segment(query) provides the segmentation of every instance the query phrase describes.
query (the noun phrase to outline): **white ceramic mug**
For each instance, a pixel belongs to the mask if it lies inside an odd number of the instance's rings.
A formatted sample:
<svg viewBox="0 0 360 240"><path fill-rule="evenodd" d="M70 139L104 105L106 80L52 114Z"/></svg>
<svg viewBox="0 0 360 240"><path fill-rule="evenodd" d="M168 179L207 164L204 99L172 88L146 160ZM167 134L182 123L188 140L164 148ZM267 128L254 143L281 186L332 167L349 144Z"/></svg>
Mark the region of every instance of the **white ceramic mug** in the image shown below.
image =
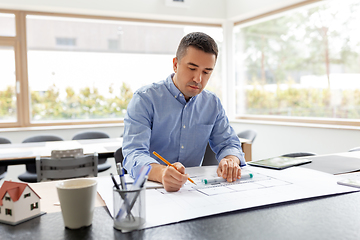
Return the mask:
<svg viewBox="0 0 360 240"><path fill-rule="evenodd" d="M95 202L97 191L97 181L94 179L83 178L79 179L73 179L60 182L56 184L59 199L63 218L65 227L73 229L90 226L92 224L94 208L95 208Z"/></svg>

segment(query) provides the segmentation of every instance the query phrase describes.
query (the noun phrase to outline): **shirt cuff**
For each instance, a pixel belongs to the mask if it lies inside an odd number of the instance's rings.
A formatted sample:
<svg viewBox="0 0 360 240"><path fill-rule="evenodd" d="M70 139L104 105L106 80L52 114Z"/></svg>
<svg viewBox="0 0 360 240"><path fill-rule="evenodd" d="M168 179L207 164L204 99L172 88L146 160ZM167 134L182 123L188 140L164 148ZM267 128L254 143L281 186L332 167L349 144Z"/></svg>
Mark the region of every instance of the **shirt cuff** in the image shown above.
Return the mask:
<svg viewBox="0 0 360 240"><path fill-rule="evenodd" d="M240 167L243 167L247 165L244 157L244 153L242 152L240 152L236 149L237 150L233 149L228 149L230 150L226 150L220 154L222 155L219 156L219 160L220 160L229 155L232 155L237 157L240 161Z"/></svg>
<svg viewBox="0 0 360 240"><path fill-rule="evenodd" d="M125 165L124 166L127 171L131 177L135 179L138 175L140 171L143 166L149 165L153 163L159 163L154 159L149 156L140 156L142 157L137 157L136 160L132 161L125 161Z"/></svg>

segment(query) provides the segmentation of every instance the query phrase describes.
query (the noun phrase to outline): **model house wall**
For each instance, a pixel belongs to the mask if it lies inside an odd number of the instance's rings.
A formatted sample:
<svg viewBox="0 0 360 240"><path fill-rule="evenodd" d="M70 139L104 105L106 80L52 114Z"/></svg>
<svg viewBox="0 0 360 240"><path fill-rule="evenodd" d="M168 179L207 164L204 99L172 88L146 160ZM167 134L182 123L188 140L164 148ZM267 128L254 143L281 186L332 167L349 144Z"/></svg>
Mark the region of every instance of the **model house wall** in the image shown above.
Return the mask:
<svg viewBox="0 0 360 240"><path fill-rule="evenodd" d="M28 185L24 183L14 182L5 181L2 186L0 192L0 199L1 197L0 206L0 219L9 222L17 222L30 217L40 214L40 198Z"/></svg>

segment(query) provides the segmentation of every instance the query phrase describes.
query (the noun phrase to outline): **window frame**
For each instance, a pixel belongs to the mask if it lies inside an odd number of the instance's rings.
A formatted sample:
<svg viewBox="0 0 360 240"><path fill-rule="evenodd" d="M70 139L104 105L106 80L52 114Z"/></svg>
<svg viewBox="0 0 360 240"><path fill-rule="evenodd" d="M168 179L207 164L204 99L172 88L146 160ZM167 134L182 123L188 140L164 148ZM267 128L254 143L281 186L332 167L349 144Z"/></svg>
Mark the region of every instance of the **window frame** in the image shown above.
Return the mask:
<svg viewBox="0 0 360 240"><path fill-rule="evenodd" d="M236 120L256 121L267 122L271 122L278 123L282 122L296 124L309 124L330 125L334 125L352 127L360 127L360 119L356 120L352 119L326 118L302 117L286 117L282 116L262 115L255 115L245 114L239 115L238 113L235 117ZM279 14L302 8L303 7L307 7L310 5L320 4L324 0L307 0L302 2L294 4L281 8L277 9L242 20L234 22L234 27L241 25L247 25L263 19L274 17Z"/></svg>
<svg viewBox="0 0 360 240"><path fill-rule="evenodd" d="M21 86L17 90L17 120L14 122L8 122L0 123L0 128L15 128L36 127L80 125L123 123L123 119L107 120L92 120L55 121L49 122L35 123L31 123L30 118L30 103L28 87L27 53L26 34L26 15L32 15L51 16L107 20L126 21L148 23L180 25L192 25L214 27L222 27L224 30L224 25L220 23L183 22L179 21L168 21L149 19L128 18L122 17L100 16L76 14L60 13L25 11L0 9L0 13L10 13L15 15L16 37L0 37L0 45L9 46L14 46L15 58L16 80L18 83L16 87ZM238 120L265 121L272 122L283 122L297 124L309 123L314 124L348 126L360 126L360 120L334 119L295 117L271 116L243 115L237 115L233 119ZM238 21L230 21L232 26L246 24L261 19L270 17L280 13L292 10L323 1L324 0L308 0L281 8L280 8L261 14ZM228 103L227 99L224 99L224 106L228 106L227 108L231 109L235 107ZM233 90L228 87L232 84L226 84L227 88L222 91L229 93ZM228 45L227 53L232 51L232 46ZM228 34L224 34L224 42L227 41ZM223 71L228 73L227 69L224 68ZM228 66L233 63L229 62ZM233 59L229 61L235 61Z"/></svg>
<svg viewBox="0 0 360 240"><path fill-rule="evenodd" d="M151 24L180 25L192 26L219 27L223 26L219 23L184 22L178 21L166 21L149 19L127 18L121 17L101 16L77 14L43 12L10 10L0 9L0 13L11 13L15 15L16 37L0 37L0 44L6 44L6 46L14 46L15 56L16 80L18 82L16 87L21 86L17 90L17 120L14 122L8 122L0 123L0 128L12 128L19 127L17 128L29 127L79 125L104 124L123 123L123 119L105 120L96 120L92 119L88 120L75 120L69 121L65 120L36 123L32 123L30 119L30 100L28 83L27 54L26 29L26 15L34 15L58 17L83 18L97 20L107 20L122 21L137 22Z"/></svg>

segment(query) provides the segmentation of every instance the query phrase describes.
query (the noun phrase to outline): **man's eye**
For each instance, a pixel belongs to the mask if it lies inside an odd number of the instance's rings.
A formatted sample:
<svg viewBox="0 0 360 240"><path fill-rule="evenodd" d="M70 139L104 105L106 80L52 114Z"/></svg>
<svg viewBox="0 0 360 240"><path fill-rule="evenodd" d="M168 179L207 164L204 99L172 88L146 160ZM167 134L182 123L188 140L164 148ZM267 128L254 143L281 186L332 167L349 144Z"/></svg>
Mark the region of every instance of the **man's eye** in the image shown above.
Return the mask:
<svg viewBox="0 0 360 240"><path fill-rule="evenodd" d="M196 69L194 68L188 68L193 71L194 70Z"/></svg>
<svg viewBox="0 0 360 240"><path fill-rule="evenodd" d="M202 72L205 74L209 74L209 72L204 72L206 71Z"/></svg>

